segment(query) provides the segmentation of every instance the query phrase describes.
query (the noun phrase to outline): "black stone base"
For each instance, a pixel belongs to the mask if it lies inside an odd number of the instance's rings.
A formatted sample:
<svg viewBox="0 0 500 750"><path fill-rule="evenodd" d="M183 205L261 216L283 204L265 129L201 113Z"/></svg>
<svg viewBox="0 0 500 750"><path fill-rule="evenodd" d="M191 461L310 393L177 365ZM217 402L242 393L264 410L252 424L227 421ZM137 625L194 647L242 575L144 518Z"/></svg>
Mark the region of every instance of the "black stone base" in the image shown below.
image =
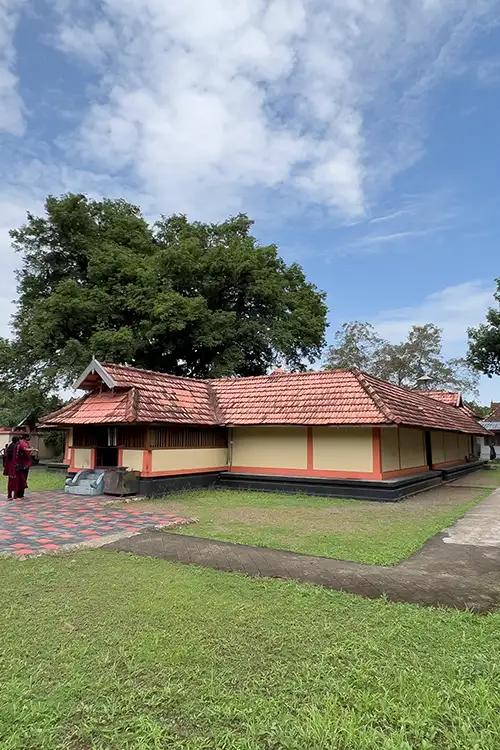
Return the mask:
<svg viewBox="0 0 500 750"><path fill-rule="evenodd" d="M484 467L485 462L479 461L449 468L426 472L418 475L388 480L367 480L315 478L241 474L229 472L212 472L160 477L139 478L139 494L149 497L159 496L182 490L216 487L226 489L236 489L311 495L327 497L335 497L388 502L396 502L402 499L463 475ZM69 472L67 476L75 476Z"/></svg>
<svg viewBox="0 0 500 750"><path fill-rule="evenodd" d="M406 477L395 480L382 480L378 481L292 477L264 475L255 475L231 473L222 473L216 486L228 489L240 489L292 493L331 497L336 497L391 502L395 502L415 493L425 490L440 484L442 480L440 471L434 471L410 477Z"/></svg>
<svg viewBox="0 0 500 750"><path fill-rule="evenodd" d="M473 462L469 462L459 465L441 469L443 481L450 481L480 469L485 468L488 462L483 460Z"/></svg>
<svg viewBox="0 0 500 750"><path fill-rule="evenodd" d="M139 478L139 494L149 497L158 496L181 490L194 489L200 489L214 486L218 481L220 474L219 472L208 472L185 475L158 477L145 477Z"/></svg>

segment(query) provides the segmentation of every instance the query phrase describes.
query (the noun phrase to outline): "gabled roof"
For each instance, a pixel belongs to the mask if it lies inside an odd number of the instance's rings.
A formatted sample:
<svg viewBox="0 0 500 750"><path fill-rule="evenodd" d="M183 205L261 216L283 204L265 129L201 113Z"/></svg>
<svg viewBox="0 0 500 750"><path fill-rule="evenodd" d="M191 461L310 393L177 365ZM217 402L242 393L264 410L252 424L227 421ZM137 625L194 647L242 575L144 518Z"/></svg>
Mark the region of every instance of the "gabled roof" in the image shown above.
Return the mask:
<svg viewBox="0 0 500 750"><path fill-rule="evenodd" d="M114 364L104 364L105 371L113 378L117 388L135 387L137 394L136 415L139 422L151 422L190 423L201 425L214 425L218 424L214 401L215 397L207 382L202 380L182 377Z"/></svg>
<svg viewBox="0 0 500 750"><path fill-rule="evenodd" d="M43 424L48 425L137 422L146 423L179 423L203 425L218 425L214 407L215 396L205 381L175 376L122 365L102 363L93 360L75 384L90 391L87 395L70 403L58 411L44 417Z"/></svg>
<svg viewBox="0 0 500 750"><path fill-rule="evenodd" d="M397 424L480 434L487 434L476 420L463 410L419 391L399 387L355 370L337 370L299 373L277 372L269 375L252 377L234 377L210 380L200 380L175 376L121 365L95 363L78 382L93 391L43 419L45 426L93 423L174 423L204 425L247 425L270 424L311 425L362 425ZM99 378L101 369L106 377Z"/></svg>

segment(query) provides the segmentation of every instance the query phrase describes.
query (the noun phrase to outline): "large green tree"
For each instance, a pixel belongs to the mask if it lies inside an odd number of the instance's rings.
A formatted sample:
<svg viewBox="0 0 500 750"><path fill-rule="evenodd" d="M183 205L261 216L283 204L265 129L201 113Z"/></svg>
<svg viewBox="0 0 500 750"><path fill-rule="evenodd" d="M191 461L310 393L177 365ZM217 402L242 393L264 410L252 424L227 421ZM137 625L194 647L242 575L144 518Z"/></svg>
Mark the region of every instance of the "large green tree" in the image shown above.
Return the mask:
<svg viewBox="0 0 500 750"><path fill-rule="evenodd" d="M300 266L283 262L275 245L260 245L251 234L252 222L242 214L217 225L191 222L184 216L163 217L152 225L148 224L138 208L122 200L91 200L81 194L47 198L44 217L29 214L25 225L11 232L14 246L22 256L17 311L13 322L17 377L27 384L35 378L49 385L69 383L92 357L185 375L207 376L264 374L277 361L297 370L318 357L324 342L326 315L325 295L307 281Z"/></svg>
<svg viewBox="0 0 500 750"><path fill-rule="evenodd" d="M469 350L468 359L469 363L479 371L491 377L493 375L500 375L500 277L496 281L497 288L494 297L496 303L496 307L491 307L486 314L486 322L476 328L472 328L468 330L469 342Z"/></svg>
<svg viewBox="0 0 500 750"><path fill-rule="evenodd" d="M399 343L393 344L380 337L374 327L366 322L355 321L344 324L335 334L335 343L327 352L325 368L358 368L390 382L409 387L415 387L419 377L426 375L431 378L430 387L438 389L443 388L458 389L471 394L476 394L478 377L463 359L445 359L442 354L442 332L435 324L415 325L410 328L407 338Z"/></svg>

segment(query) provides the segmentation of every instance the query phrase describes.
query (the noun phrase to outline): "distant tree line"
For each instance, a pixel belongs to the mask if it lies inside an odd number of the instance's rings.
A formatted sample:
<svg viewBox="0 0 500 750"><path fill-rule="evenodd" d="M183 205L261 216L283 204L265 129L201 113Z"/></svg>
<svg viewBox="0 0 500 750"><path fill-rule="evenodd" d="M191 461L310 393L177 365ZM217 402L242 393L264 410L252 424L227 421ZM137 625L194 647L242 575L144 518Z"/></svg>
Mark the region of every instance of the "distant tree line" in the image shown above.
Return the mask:
<svg viewBox="0 0 500 750"><path fill-rule="evenodd" d="M479 373L471 368L465 359L456 358L446 359L442 353L442 331L435 324L415 325L410 328L407 338L398 343L390 343L378 334L374 326L367 322L353 321L343 324L334 337L334 343L327 351L325 368L358 368L384 380L403 386L413 388L418 385L418 379L424 376L430 377L428 388L458 390L471 395L476 395Z"/></svg>

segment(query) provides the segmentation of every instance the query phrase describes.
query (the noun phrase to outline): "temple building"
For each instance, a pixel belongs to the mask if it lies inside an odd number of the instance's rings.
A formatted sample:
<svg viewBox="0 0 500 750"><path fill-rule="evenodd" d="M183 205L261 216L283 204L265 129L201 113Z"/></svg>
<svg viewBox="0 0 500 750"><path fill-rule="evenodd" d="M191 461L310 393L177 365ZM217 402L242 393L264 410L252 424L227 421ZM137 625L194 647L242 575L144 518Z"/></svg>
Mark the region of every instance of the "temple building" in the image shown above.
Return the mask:
<svg viewBox="0 0 500 750"><path fill-rule="evenodd" d="M86 393L43 420L43 428L65 428L67 435L65 457L70 475L87 468L124 466L139 473L140 493L153 496L184 487L216 485L310 493L321 495L388 500L397 499L478 467L479 437L491 436L463 404L459 394L413 390L394 385L356 370L337 370L313 372L275 372L265 376L210 379L187 378L92 360L75 385Z"/></svg>

